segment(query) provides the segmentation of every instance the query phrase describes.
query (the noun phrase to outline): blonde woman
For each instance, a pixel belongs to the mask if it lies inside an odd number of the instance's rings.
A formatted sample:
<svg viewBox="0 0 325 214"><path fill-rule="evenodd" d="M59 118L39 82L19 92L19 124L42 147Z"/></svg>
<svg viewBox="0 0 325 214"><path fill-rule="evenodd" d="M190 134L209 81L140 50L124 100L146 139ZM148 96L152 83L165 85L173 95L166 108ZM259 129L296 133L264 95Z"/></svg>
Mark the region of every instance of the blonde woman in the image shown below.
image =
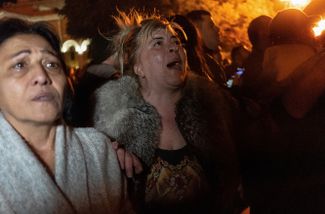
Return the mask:
<svg viewBox="0 0 325 214"><path fill-rule="evenodd" d="M238 179L237 174L235 153L231 133L231 111L230 100L215 84L204 78L193 75L188 68L186 54L175 31L178 26L165 20L158 16L144 17L134 12L129 15L122 14L116 20L121 29L114 39L117 58L120 63L120 69L123 75L120 79L108 82L96 91L96 107L94 120L96 128L114 138L128 150L140 158L146 167L144 187L136 190L144 193L144 207L139 208L142 213L163 213L167 212L192 213L228 213L233 211Z"/></svg>

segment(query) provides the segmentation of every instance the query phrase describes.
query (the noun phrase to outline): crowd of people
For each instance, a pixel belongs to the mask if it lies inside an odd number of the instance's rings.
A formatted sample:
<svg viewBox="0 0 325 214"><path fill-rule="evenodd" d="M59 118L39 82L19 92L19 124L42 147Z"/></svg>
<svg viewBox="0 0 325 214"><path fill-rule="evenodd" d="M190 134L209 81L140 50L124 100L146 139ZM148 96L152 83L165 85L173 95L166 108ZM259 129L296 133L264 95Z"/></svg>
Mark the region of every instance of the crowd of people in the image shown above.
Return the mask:
<svg viewBox="0 0 325 214"><path fill-rule="evenodd" d="M323 130L325 126L325 112L322 107L325 87L323 44L317 43L312 32L312 25L318 20L314 17L309 17L298 9L286 9L271 17L263 15L251 20L247 30L252 47L251 51L241 44L235 46L231 53L232 63L225 67L220 51L221 43L219 31L208 10L198 10L166 17L159 14L147 14L134 11L127 13L120 11L112 35L103 36L105 47L100 56L89 64L77 85L69 85L67 69L60 50L60 42L50 26L41 22L32 23L14 18L0 19L0 136L0 170L4 176L0 179L0 213L208 213L256 214L275 213L321 213L325 211L325 148Z"/></svg>

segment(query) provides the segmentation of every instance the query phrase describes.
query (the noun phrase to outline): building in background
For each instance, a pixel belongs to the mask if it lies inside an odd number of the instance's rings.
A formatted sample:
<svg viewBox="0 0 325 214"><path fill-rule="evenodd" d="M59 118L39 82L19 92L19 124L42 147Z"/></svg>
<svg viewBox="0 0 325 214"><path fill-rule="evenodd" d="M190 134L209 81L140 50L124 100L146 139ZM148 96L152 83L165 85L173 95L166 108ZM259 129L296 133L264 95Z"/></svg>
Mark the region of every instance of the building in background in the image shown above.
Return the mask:
<svg viewBox="0 0 325 214"><path fill-rule="evenodd" d="M1 1L0 8L1 6L0 14L0 18L11 17L21 18L22 19L33 22L39 21L43 21L47 22L52 25L55 30L60 38L62 42L62 47L61 49L65 56L65 60L70 69L70 75L74 80L78 74L78 71L82 69L88 62L87 49L90 41L88 40L85 41L82 39L75 40L66 32L67 20L66 16L60 14L59 12L64 6L64 0L9 0L7 1Z"/></svg>

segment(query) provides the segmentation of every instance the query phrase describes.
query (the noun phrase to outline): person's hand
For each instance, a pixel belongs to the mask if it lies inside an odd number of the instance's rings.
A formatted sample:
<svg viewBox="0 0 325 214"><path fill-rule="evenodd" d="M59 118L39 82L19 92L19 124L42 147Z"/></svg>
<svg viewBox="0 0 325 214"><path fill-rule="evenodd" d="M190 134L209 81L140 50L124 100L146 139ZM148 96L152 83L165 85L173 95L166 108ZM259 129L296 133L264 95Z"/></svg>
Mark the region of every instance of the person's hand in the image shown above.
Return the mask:
<svg viewBox="0 0 325 214"><path fill-rule="evenodd" d="M118 143L115 141L116 142L112 142L113 148L116 151L121 169L124 170L125 170L126 176L130 178L133 177L135 171L136 174L142 173L143 169L142 165L139 159L133 154L127 151L123 148L119 147Z"/></svg>

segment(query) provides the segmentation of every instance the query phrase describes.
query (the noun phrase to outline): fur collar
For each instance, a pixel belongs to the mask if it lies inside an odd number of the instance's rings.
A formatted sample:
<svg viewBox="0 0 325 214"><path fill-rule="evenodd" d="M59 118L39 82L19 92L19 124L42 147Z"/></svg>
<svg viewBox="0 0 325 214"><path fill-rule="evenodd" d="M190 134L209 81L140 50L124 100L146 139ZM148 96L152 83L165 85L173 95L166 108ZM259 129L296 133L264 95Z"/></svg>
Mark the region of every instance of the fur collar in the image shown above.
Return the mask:
<svg viewBox="0 0 325 214"><path fill-rule="evenodd" d="M154 156L154 152L159 140L159 133L161 128L160 123L160 117L154 107L145 102L140 93L138 82L132 77L128 76L124 76L119 79L110 81L105 84L97 90L95 92L96 105L94 115L94 123L96 128L111 137L115 139L129 151L131 151L143 160L148 165L150 165Z"/></svg>
<svg viewBox="0 0 325 214"><path fill-rule="evenodd" d="M159 136L161 128L160 117L158 113L154 107L144 101L140 93L138 82L132 77L128 76L124 76L117 80L110 81L104 85L95 92L96 104L94 120L95 122L95 127L109 136L116 139L121 144L141 158L149 166L153 159L155 149L159 141ZM225 151L219 148L228 146L231 141L230 130L229 130L231 118L229 105L227 105L228 100L221 88L203 78L190 74L182 91L183 95L176 108L176 121L186 141L190 144L196 147L199 151L210 159L216 155L215 150ZM222 152L221 156L226 155Z"/></svg>

